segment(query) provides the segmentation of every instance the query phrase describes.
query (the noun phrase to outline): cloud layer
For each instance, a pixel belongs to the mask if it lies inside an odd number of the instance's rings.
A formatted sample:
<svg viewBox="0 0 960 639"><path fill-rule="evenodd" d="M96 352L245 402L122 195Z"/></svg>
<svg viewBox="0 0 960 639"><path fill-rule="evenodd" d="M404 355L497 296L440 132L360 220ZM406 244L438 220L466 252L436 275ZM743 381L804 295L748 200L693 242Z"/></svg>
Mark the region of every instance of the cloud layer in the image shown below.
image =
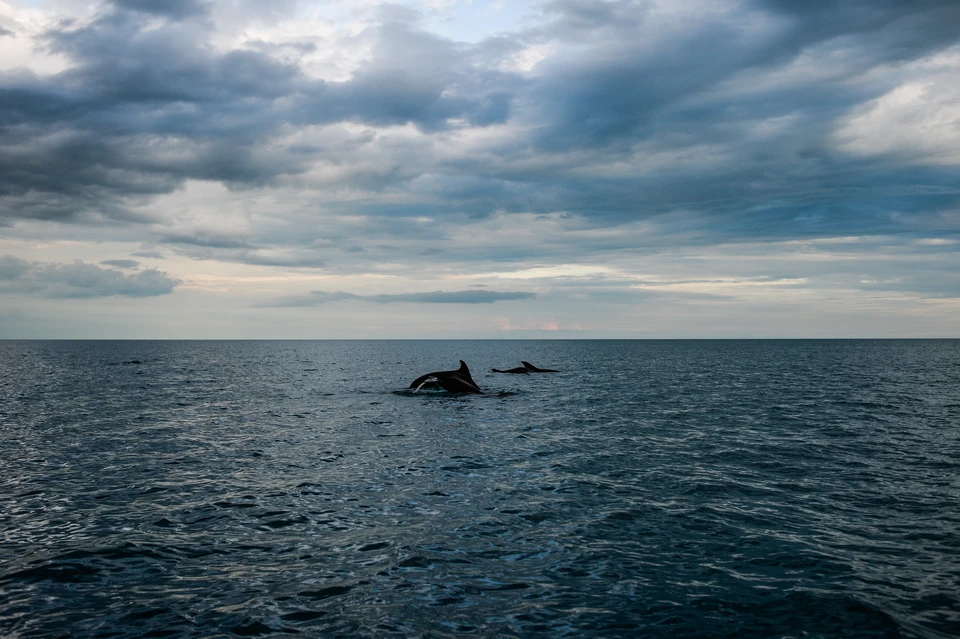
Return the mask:
<svg viewBox="0 0 960 639"><path fill-rule="evenodd" d="M1 85L3 216L71 221L102 218L149 223L136 212L136 198L172 192L189 180L222 182L233 188L256 188L337 166L335 191L364 193L362 201L321 192L325 206L387 216L410 214L485 216L497 212L573 212L604 224L677 210L698 211L739 235L832 234L838 230L896 229L891 214L918 215L957 206L954 173L923 153L907 166L884 144L872 144L871 107L897 89L904 68L946 51L955 52L960 8L953 2L896 3L883 1L836 4L829 18L776 1L735 4L714 12L695 5L672 12L647 2L548 1L538 25L466 45L424 31L415 12L385 9L352 39L369 52L344 80L328 80L308 73L305 61L323 40L288 43L245 40L233 47L212 47L216 24L203 3L130 1L105 4L92 19L53 26L38 37L42 47L71 61L63 72L42 76L22 70L6 73ZM957 99L956 91L919 81L916 110L933 100ZM510 65L517 55L533 50L550 52L529 70ZM406 126L414 127L402 144L388 130ZM851 164L850 151L873 157Z"/></svg>
<svg viewBox="0 0 960 639"><path fill-rule="evenodd" d="M465 290L463 291L438 291L419 293L358 295L340 291L336 292L312 291L307 295L283 298L267 304L264 306L283 307L298 307L313 306L346 300L359 300L375 302L380 304L399 303L450 304L488 304L499 301L532 299L536 294L529 292L502 292L482 290Z"/></svg>
<svg viewBox="0 0 960 639"><path fill-rule="evenodd" d="M55 264L31 263L13 256L0 256L0 291L36 294L56 298L79 298L117 296L130 297L150 297L171 293L181 282L158 270L150 269L127 275L117 269L107 269L77 260L70 264Z"/></svg>
<svg viewBox="0 0 960 639"><path fill-rule="evenodd" d="M0 237L22 262L4 262L9 282L50 296L170 293L180 280L240 290L209 271L283 272L291 282L310 273L329 279L303 281L298 290L256 290L246 303L262 308L316 306L339 300L477 304L505 300L532 303L533 293L509 291L503 282L534 270L538 304L555 294L635 304L638 282L792 281L829 290L839 282L852 291L894 290L924 298L951 296L960 213L960 7L954 0L791 3L779 0L659 3L648 0L552 0L539 4L516 3L514 20L466 27L460 16L479 8L463 3L228 2L189 0L112 0L89 8L0 10L0 185ZM786 245L843 239L872 245L886 257L853 265L837 245L816 259L782 261ZM76 254L41 258L35 246L75 239ZM153 269L122 273L160 257L178 261L176 277ZM129 252L97 255L92 243L110 241ZM752 254L708 265L705 252ZM586 279L568 273L585 265L600 269ZM696 290L717 300L731 292Z"/></svg>

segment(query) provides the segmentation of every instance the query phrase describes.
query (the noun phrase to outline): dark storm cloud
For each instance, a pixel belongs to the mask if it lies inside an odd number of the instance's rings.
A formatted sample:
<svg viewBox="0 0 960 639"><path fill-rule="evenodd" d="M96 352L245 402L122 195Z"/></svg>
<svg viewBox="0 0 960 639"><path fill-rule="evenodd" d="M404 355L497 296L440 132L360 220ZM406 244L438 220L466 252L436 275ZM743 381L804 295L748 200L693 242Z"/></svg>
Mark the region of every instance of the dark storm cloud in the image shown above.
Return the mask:
<svg viewBox="0 0 960 639"><path fill-rule="evenodd" d="M650 17L650 1L620 0L606 2L587 0L555 0L545 4L548 21L534 33L535 38L560 42L571 47L571 52L542 63L550 69L539 78L536 90L543 98L538 102L552 118L554 126L580 121L583 143L609 142L617 133L643 133L643 127L658 124L651 119L665 107L741 73L774 69L822 46L847 55L834 61L845 80L883 63L910 61L958 42L957 24L960 19L960 5L950 0L933 0L922 2L825 0L821 2L797 3L786 0L756 0L721 18L700 19L687 15L682 29L676 29L668 42L655 42L655 48L637 35ZM762 101L766 114L791 109L797 94L806 94L812 87L801 84L777 88L781 98L767 94ZM807 108L833 94L838 105L864 97L851 89L836 93L839 83L806 97L799 106ZM751 35L743 27L750 11L773 22L763 33ZM708 115L729 117L720 101L717 109ZM562 127L565 132L573 134L573 127ZM744 104L742 95L735 106Z"/></svg>
<svg viewBox="0 0 960 639"><path fill-rule="evenodd" d="M520 300L533 298L537 294L530 292L502 292L483 290L464 290L464 291L393 294L367 295L357 295L340 291L336 292L312 291L307 295L286 297L264 305L271 307L298 307L315 306L337 301L350 300L370 301L383 304L396 303L455 304L486 304L502 301Z"/></svg>
<svg viewBox="0 0 960 639"><path fill-rule="evenodd" d="M532 92L543 125L535 139L543 150L554 151L580 147L616 146L626 149L636 138L649 136L656 123L654 117L664 106L715 84L718 74L728 74L737 69L742 54L734 47L721 56L709 55L712 48L731 44L737 34L733 28L710 24L693 25L670 44L668 50L650 51L648 44L636 36L649 14L649 3L620 1L601 3L566 0L546 3L546 12L550 20L537 35L546 41L556 41L570 48L570 53L563 53L541 63L543 69Z"/></svg>
<svg viewBox="0 0 960 639"><path fill-rule="evenodd" d="M648 1L556 0L546 3L539 23L474 44L457 43L422 30L415 13L396 7L382 9L379 22L354 39L370 46L370 55L347 80L336 82L308 78L295 60L325 45L299 42L284 46L254 42L245 50L222 51L211 45L212 23L207 4L193 0L114 0L90 23L61 25L45 34L43 45L73 62L67 70L43 79L21 71L0 76L0 218L142 223L128 211L131 198L172 192L189 179L217 181L236 189L278 184L282 177L301 174L320 160L348 170L335 186L369 192L368 198L324 202L326 211L382 218L432 216L442 238L447 224L480 219L495 212L574 213L597 228L657 218L665 235L682 242L701 243L912 231L918 218L960 207L957 170L890 154L857 159L838 151L834 134L847 116L903 82L908 65L960 42L960 3L942 2L755 0L700 15L684 14L673 24ZM429 139L420 146L385 147L369 130L331 145L306 141L283 145L276 141L303 126L338 122L377 126L413 124ZM471 153L435 152L457 127L485 127L512 124L511 136ZM233 259L265 260L258 241L169 235L156 241L234 250ZM552 52L529 72L510 72L508 61L529 46L544 46ZM397 232L414 238L420 229L398 227ZM384 166L363 165L372 153ZM356 238L346 238L343 246L360 246Z"/></svg>
<svg viewBox="0 0 960 639"><path fill-rule="evenodd" d="M758 9L787 17L791 22L787 34L773 50L791 55L809 43L839 37L850 39L861 37L865 40L864 46L888 60L908 60L957 42L956 24L960 16L960 6L949 0L869 0L865 2L855 2L840 0L816 0L800 3L789 0L753 0Z"/></svg>
<svg viewBox="0 0 960 639"><path fill-rule="evenodd" d="M40 78L24 73L8 75L0 83L0 216L60 220L99 218L130 219L124 210L124 197L172 192L188 179L219 181L232 186L259 186L281 175L300 173L318 157L307 148L269 149L264 146L285 127L346 121L383 125L413 123L425 130L445 129L448 118L462 118L482 126L504 121L509 115L509 94L500 73L474 74L469 58L453 43L420 31L403 21L385 22L368 35L375 40L374 58L345 83L306 79L298 67L256 50L217 51L207 44L211 31L199 3L126 0L84 25L67 24L47 32L44 40L49 51L68 56L75 65L51 78ZM158 26L152 20L158 17L172 18Z"/></svg>
<svg viewBox="0 0 960 639"><path fill-rule="evenodd" d="M30 262L9 255L0 258L0 290L43 295L47 297L66 298L105 297L109 296L148 297L169 294L181 281L157 270L151 268L128 276L118 270L101 268L96 265L76 260L71 264L49 264Z"/></svg>
<svg viewBox="0 0 960 639"><path fill-rule="evenodd" d="M664 170L645 171L622 177L521 176L505 165L494 177L527 179L538 188L526 190L527 199L504 198L500 203L506 210L568 210L604 220L634 219L673 210L695 210L713 219L730 235L785 236L897 230L891 212L925 213L957 206L958 195L896 197L877 194L894 189L905 191L918 184L948 188L957 179L956 170L908 167L896 158L856 161L835 151L831 137L840 119L856 106L893 88L894 84L855 82L880 65L909 62L960 41L960 32L942 26L960 22L958 3L834 3L831 11L792 13L777 4L756 3L753 9L778 22L760 37L747 38L737 22L691 21L671 39L654 47L634 33L649 15L648 2L563 2L548 3L549 21L534 36L568 45L571 50L544 61L530 95L538 126L532 139L544 155L581 157L601 163L635 158L635 153L684 153L690 160ZM792 79L790 67L804 54L825 73ZM788 117L791 126L759 136L753 134L759 124ZM722 153L716 161L699 161L712 150ZM758 227L752 217L761 217L767 222ZM767 86L764 79L784 78ZM476 167L489 174L494 166Z"/></svg>

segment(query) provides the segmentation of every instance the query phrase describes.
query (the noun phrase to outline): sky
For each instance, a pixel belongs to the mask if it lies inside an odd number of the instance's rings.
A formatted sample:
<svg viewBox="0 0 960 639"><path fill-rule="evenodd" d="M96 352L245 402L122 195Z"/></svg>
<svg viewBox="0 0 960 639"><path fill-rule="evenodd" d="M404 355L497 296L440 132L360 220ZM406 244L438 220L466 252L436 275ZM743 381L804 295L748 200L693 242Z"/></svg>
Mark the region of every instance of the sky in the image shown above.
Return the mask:
<svg viewBox="0 0 960 639"><path fill-rule="evenodd" d="M666 0L413 0L408 2L273 0L0 0L0 338L291 338L763 338L960 337L960 4L954 0Z"/></svg>

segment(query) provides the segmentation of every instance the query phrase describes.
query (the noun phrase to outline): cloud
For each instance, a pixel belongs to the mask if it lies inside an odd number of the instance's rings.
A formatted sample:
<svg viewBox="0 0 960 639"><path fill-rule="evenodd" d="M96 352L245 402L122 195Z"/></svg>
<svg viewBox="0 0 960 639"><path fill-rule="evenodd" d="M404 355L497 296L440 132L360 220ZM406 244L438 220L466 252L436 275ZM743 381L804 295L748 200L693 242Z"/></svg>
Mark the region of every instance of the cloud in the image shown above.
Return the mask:
<svg viewBox="0 0 960 639"><path fill-rule="evenodd" d="M76 260L71 264L35 263L8 255L0 258L0 290L43 295L56 298L76 298L118 296L127 297L150 297L171 293L181 281L155 269L148 269L129 275L113 269L103 269L96 265Z"/></svg>
<svg viewBox="0 0 960 639"><path fill-rule="evenodd" d="M141 250L133 253L134 256L156 259L165 259L166 255L158 251L146 250Z"/></svg>
<svg viewBox="0 0 960 639"><path fill-rule="evenodd" d="M0 281L5 280L18 280L27 274L31 269L31 264L25 260L10 255L0 256Z"/></svg>
<svg viewBox="0 0 960 639"><path fill-rule="evenodd" d="M388 294L369 296L365 298L381 303L407 302L424 303L484 304L502 301L529 299L535 297L535 293L527 292L504 292L477 290L463 290L465 291L444 292L438 291L426 293Z"/></svg>
<svg viewBox="0 0 960 639"><path fill-rule="evenodd" d="M709 8L679 4L669 11L648 2L560 0L546 3L538 22L474 43L459 42L425 31L416 11L384 8L349 38L292 42L255 40L217 47L216 5L187 0L115 0L92 18L51 28L40 38L49 51L70 59L71 65L54 75L6 74L0 85L0 217L97 224L165 222L135 211L134 201L176 191L189 181L220 182L235 190L294 185L313 189L326 212L396 218L417 211L449 224L462 214L475 221L496 213L574 213L602 227L683 210L728 235L751 239L830 235L850 231L899 232L913 217L960 206L960 194L923 195L911 189L919 184L947 189L956 182L955 170L905 163L916 107L896 115L899 144L870 142L886 119L867 106L895 93L902 82L890 65L908 65L960 42L954 28L960 9L952 2L824 4L801 8L776 0ZM324 79L306 71L314 52L337 43L366 51L340 79ZM513 56L532 47L547 53L527 72L506 70ZM955 116L956 108L945 104L925 117L932 124ZM879 147L891 153L852 162L849 153ZM932 138L928 145L954 167L949 145ZM957 74L949 64L935 78L940 84ZM207 240L168 235L167 241L202 243Z"/></svg>
<svg viewBox="0 0 960 639"><path fill-rule="evenodd" d="M160 243L187 245L208 248L255 248L248 241L239 238L216 234L205 233L201 234L193 234L189 235L185 234L171 235L159 238Z"/></svg>
<svg viewBox="0 0 960 639"><path fill-rule="evenodd" d="M324 287L335 291L283 298L275 306L309 306L340 301L482 304L505 300L502 282L529 278L540 302L573 307L586 300L617 309L640 306L651 296L735 296L766 276L785 273L855 289L949 296L956 283L948 276L956 247L922 244L924 240L952 241L960 231L959 81L960 69L960 6L952 0L789 3L785 0L656 3L645 0L551 0L482 38L474 24L467 35L434 11L373 4L326 3L312 14L293 0L266 4L243 0L113 0L88 8L53 2L36 9L45 20L5 16L4 59L0 67L0 230L5 238L30 244L47 263L79 257L122 268L115 255L168 259L179 272L217 270L221 287L246 293L273 277L295 279L297 288L278 287L273 295ZM4 284L49 295L122 288L116 275L86 274L101 283L84 288L62 268L41 279L42 266L6 261ZM825 252L815 240L872 236L878 260L837 247ZM616 275L617 282L586 281L580 269L593 267ZM784 247L793 241L810 248L801 259ZM439 292L399 294L381 284L386 273L397 290ZM63 239L74 241L62 256L49 253ZM447 13L462 20L464 3L452 3ZM494 297L463 297L463 291L479 289ZM639 281L675 283L632 289Z"/></svg>
<svg viewBox="0 0 960 639"><path fill-rule="evenodd" d="M205 14L207 10L202 3L197 0L112 0L112 4L119 9L142 12L148 14L176 19L180 19Z"/></svg>
<svg viewBox="0 0 960 639"><path fill-rule="evenodd" d="M509 75L490 69L478 73L474 60L457 45L421 30L408 21L391 18L365 31L362 37L371 42L372 56L346 80L333 82L307 76L296 62L280 59L261 47L222 50L210 44L214 28L199 3L189 1L119 0L87 23L67 23L49 30L41 38L49 52L69 58L73 64L55 76L11 75L0 81L0 120L10 128L0 129L4 160L0 162L0 197L6 200L5 215L24 218L82 221L95 213L108 218L122 218L130 197L172 192L188 180L218 181L232 186L255 187L307 171L318 155L299 144L276 146L277 137L299 127L358 122L382 127L412 124L426 131L445 130L449 120L460 118L482 127L507 121L511 92ZM294 58L310 55L315 46L295 47ZM43 206L33 200L40 193Z"/></svg>
<svg viewBox="0 0 960 639"><path fill-rule="evenodd" d="M288 296L260 305L263 307L301 307L316 306L328 303L346 300L363 299L363 297L354 294L343 292L334 292L312 291L307 295Z"/></svg>
<svg viewBox="0 0 960 639"><path fill-rule="evenodd" d="M537 294L530 292L504 292L481 290L464 290L448 292L438 291L423 293L359 295L339 291L335 292L311 291L308 295L286 297L264 305L270 307L296 307L315 306L345 300L357 300L374 302L382 304L397 303L452 304L487 304L499 301L521 300L534 298Z"/></svg>
<svg viewBox="0 0 960 639"><path fill-rule="evenodd" d="M138 267L141 263L137 261L129 259L112 259L100 261L100 264L121 268L130 269Z"/></svg>
<svg viewBox="0 0 960 639"><path fill-rule="evenodd" d="M222 262L230 262L256 266L270 266L296 268L323 269L328 265L327 259L310 247L287 247L275 248L253 245L237 238L201 236L192 237L185 236L162 238L158 241L173 245L175 253L197 260L214 260ZM156 257L155 252L134 253L139 256Z"/></svg>

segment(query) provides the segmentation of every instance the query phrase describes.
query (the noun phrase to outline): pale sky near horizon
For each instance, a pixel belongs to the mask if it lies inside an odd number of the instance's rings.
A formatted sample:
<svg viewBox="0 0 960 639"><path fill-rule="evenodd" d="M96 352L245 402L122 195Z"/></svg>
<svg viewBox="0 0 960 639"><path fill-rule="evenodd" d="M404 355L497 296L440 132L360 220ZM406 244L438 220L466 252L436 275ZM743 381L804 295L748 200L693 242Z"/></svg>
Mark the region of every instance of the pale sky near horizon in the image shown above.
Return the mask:
<svg viewBox="0 0 960 639"><path fill-rule="evenodd" d="M553 1L423 0L409 2L257 0L0 0L0 338L489 338L960 337L960 2L935 0Z"/></svg>

